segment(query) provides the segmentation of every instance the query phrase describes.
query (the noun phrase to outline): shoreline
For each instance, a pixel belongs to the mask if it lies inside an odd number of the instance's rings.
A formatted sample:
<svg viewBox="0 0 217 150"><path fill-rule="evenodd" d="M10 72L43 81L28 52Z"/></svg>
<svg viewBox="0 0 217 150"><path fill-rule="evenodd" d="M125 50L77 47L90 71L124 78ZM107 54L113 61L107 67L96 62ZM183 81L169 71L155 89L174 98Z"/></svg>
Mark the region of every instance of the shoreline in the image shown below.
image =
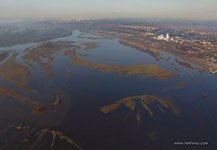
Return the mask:
<svg viewBox="0 0 217 150"><path fill-rule="evenodd" d="M121 42L130 46L132 46L138 49L146 50L156 54L156 53L160 53L160 51L164 51L169 53L179 58L186 60L195 64L196 65L200 66L199 70L202 71L207 71L209 73L213 74L217 74L217 64L203 60L197 58L195 59L189 56L178 54L180 53L170 51L170 50L161 49L157 47L151 45L147 45L145 44L141 41L136 40L132 40L128 38L124 38L119 36L112 36L109 32L108 34L100 32L95 31L92 33L97 33L101 35L102 36L106 35L108 38L108 35L111 39L111 37L115 37L118 38L119 42L121 43Z"/></svg>
<svg viewBox="0 0 217 150"><path fill-rule="evenodd" d="M151 46L152 45L146 45L141 42L137 41L139 42L134 42L130 41L130 39L123 38L119 38L118 37L119 41L123 41L128 44L132 46L139 47L143 47L141 48L147 49L153 52L157 52L164 51L169 53L175 55L175 56L188 61L193 63L201 67L200 70L208 71L208 72L213 74L217 74L217 64L211 63L213 62L209 62L202 60L196 60L192 58L191 58L188 56L182 55L175 52L173 52L169 50L162 50L164 49L160 50L159 48Z"/></svg>

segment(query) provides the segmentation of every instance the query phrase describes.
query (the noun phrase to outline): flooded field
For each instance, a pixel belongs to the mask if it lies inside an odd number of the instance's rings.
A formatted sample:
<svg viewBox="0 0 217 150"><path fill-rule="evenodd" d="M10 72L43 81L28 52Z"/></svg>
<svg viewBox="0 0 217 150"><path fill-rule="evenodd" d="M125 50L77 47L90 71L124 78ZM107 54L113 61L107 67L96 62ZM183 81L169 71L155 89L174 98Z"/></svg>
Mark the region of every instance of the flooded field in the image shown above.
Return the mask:
<svg viewBox="0 0 217 150"><path fill-rule="evenodd" d="M162 51L157 54L147 50L140 50L121 43L115 38L107 38L74 30L71 36L40 43L28 43L10 47L0 48L0 150L31 150L68 149L99 150L132 150L179 149L185 148L194 149L204 148L212 150L216 146L217 134L217 100L217 76L201 71L200 67L192 63ZM196 144L187 146L174 144L177 142L205 142L202 147Z"/></svg>

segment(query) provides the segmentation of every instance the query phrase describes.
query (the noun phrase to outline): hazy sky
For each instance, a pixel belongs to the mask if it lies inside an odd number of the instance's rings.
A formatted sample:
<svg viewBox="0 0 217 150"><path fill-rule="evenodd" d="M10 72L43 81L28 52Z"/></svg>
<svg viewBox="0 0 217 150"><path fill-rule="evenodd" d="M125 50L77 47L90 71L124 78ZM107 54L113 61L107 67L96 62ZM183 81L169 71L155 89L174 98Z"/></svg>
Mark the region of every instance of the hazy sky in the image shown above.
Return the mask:
<svg viewBox="0 0 217 150"><path fill-rule="evenodd" d="M195 19L213 19L217 20L217 0L0 0L0 18L15 17L71 17L113 17L120 18L124 17L137 18L153 18L172 18Z"/></svg>

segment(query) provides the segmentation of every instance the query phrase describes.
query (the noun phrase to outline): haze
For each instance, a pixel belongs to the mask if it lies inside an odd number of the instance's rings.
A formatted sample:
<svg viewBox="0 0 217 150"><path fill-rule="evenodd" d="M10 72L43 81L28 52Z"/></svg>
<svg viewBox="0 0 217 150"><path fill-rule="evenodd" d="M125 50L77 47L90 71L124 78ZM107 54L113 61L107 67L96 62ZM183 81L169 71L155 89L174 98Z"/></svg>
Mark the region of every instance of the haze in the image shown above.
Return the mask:
<svg viewBox="0 0 217 150"><path fill-rule="evenodd" d="M116 18L120 17L125 18L171 18L180 19L178 18L187 19L204 19L217 20L217 1L215 0L152 0L0 0L0 18L5 18L38 17L95 17L112 18Z"/></svg>

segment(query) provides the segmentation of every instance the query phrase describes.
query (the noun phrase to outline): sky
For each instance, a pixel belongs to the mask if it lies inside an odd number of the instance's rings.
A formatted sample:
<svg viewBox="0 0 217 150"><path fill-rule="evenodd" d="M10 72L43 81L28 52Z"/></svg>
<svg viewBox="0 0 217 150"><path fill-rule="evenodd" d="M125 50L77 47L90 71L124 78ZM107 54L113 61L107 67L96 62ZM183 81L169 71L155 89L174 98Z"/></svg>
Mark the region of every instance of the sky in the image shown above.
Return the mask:
<svg viewBox="0 0 217 150"><path fill-rule="evenodd" d="M217 20L217 0L0 0L0 18L12 18L35 17L82 17L105 18L161 18L184 19L198 19L213 20Z"/></svg>

